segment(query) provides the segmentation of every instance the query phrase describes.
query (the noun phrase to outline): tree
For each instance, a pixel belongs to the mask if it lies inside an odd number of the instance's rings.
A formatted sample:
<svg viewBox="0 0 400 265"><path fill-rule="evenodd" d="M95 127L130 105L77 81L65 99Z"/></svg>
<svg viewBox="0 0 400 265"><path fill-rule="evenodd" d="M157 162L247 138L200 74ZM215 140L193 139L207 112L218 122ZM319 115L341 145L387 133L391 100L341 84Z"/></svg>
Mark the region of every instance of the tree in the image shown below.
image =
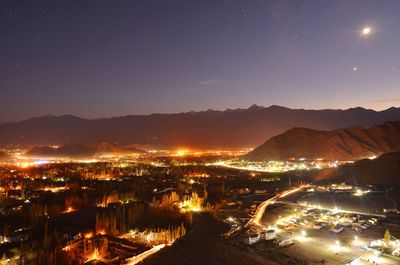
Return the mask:
<svg viewBox="0 0 400 265"><path fill-rule="evenodd" d="M384 234L384 240L387 244L391 239L391 235L388 229L387 228Z"/></svg>

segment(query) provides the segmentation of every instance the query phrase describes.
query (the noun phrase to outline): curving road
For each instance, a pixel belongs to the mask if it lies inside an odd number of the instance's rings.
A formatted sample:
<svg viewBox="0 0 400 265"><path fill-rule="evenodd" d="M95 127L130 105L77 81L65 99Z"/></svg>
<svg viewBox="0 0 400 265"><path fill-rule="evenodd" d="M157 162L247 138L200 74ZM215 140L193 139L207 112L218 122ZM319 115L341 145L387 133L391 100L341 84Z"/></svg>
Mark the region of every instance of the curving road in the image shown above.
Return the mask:
<svg viewBox="0 0 400 265"><path fill-rule="evenodd" d="M126 260L127 263L125 264L129 265L133 265L138 263L142 261L146 258L152 255L160 250L166 246L168 245L164 244L159 244L161 245L157 245L152 248L133 257Z"/></svg>
<svg viewBox="0 0 400 265"><path fill-rule="evenodd" d="M284 191L265 201L258 206L253 216L248 222L245 226L246 227L251 226L249 225L264 226L261 222L261 220L267 207L272 204L276 202L278 199L283 198L289 195L297 192L303 189L304 188L308 187L308 185L301 185L301 186L288 190Z"/></svg>

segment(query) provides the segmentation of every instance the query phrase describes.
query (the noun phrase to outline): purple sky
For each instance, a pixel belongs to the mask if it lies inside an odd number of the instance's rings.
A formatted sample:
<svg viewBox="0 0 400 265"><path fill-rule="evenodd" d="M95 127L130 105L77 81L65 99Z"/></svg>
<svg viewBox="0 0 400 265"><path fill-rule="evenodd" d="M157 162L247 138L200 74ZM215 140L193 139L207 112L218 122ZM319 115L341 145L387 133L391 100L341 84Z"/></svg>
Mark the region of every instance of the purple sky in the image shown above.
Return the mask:
<svg viewBox="0 0 400 265"><path fill-rule="evenodd" d="M254 103L265 106L276 104L294 108L345 108L357 106L379 109L400 105L400 1L317 1L285 0L267 1L190 1L131 1L98 1L22 1L12 0L0 2L0 122L17 120L48 114L71 114L88 118L159 112L169 113L182 111L247 107ZM366 25L373 29L370 35L362 37L361 32Z"/></svg>

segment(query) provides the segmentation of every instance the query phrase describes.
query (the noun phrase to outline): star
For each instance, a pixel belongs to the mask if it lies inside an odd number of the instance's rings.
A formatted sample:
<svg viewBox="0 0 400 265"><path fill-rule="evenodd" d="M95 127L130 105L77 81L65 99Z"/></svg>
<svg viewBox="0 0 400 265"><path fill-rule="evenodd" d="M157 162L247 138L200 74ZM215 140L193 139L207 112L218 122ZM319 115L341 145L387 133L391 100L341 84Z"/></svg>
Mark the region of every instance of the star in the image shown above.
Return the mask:
<svg viewBox="0 0 400 265"><path fill-rule="evenodd" d="M358 70L357 67L353 67L353 71L357 71Z"/></svg>

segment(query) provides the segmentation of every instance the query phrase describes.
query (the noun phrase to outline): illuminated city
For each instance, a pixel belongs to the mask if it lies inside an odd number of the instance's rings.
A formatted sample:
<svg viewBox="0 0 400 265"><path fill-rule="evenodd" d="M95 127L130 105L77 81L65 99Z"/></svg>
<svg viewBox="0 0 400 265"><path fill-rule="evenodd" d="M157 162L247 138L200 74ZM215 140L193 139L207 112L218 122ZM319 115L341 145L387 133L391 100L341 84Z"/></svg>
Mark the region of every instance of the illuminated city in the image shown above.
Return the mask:
<svg viewBox="0 0 400 265"><path fill-rule="evenodd" d="M302 158L261 163L240 161L243 151L191 151L188 147L184 153L174 150L161 152L152 150L143 154L116 156L86 160L58 158L39 163L35 160L24 162L28 159L21 153L2 165L1 176L2 210L4 226L2 245L11 247L17 242L42 242L42 247L35 247L25 250L17 248L8 262L23 260L28 263L38 259L50 264L70 260L76 263L91 263L98 261L108 264L136 264L164 249L173 248L175 242L182 240L196 228L196 219L203 219L202 215L211 215L227 226L221 233L226 243L246 246L255 250L261 257L273 250L276 256L294 257L294 253L301 252L295 259L319 259L329 263L363 264L369 260L383 264L396 264L396 257L400 255L400 242L394 235L400 232L395 226L389 229L387 224L399 220L395 200L399 199L397 189L366 185L356 186L344 183L312 183L313 175L318 171L355 163L351 161L333 161L311 160ZM22 216L21 223L11 221L16 216ZM57 255L49 255L49 251L58 250ZM368 205L366 200L373 200L373 207ZM16 153L7 149L10 156ZM263 245L267 252L262 251Z"/></svg>

